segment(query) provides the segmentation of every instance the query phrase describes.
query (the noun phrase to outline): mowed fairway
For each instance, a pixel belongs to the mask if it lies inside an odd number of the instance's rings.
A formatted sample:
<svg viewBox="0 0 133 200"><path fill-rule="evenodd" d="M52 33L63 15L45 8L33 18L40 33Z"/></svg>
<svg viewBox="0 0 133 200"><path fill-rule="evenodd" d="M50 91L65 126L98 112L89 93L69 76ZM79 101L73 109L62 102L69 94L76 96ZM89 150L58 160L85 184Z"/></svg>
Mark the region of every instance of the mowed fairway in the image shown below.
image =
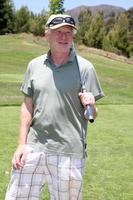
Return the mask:
<svg viewBox="0 0 133 200"><path fill-rule="evenodd" d="M88 124L89 128L87 139L88 146L87 148L88 156L86 161L86 165L84 179L83 200L133 200L133 125L132 121L133 113L133 66L128 64L112 60L96 55L90 53L85 50L79 48L79 54L92 61L95 66L97 72L103 89L105 93L106 97L98 101L99 115L94 124ZM27 64L33 58L46 52L48 48L43 39L39 38L35 38L31 35L22 34L18 35L0 36L0 118L1 116L0 125L0 200L4 200L4 196L10 175L11 163L12 155L17 145L20 104L23 98L22 94L19 90ZM42 194L41 200L49 200L49 195L47 189Z"/></svg>

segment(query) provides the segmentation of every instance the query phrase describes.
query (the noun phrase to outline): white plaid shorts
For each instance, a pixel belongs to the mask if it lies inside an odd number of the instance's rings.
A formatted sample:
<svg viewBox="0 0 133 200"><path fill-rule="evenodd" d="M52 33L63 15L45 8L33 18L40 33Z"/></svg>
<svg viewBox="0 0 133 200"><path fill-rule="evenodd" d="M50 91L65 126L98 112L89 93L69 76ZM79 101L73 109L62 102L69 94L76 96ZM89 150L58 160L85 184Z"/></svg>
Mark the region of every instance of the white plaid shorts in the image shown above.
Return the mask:
<svg viewBox="0 0 133 200"><path fill-rule="evenodd" d="M56 156L54 155L42 152L31 152L33 153L28 153L26 160L26 162L23 168L19 170L13 170L12 172L10 181L8 186L5 200L38 200L39 198L44 185L45 185L46 182L48 184L48 188L50 195L50 199L53 200L81 200L82 198L82 189L83 177L84 159L78 159L71 157L67 157L59 155Z"/></svg>

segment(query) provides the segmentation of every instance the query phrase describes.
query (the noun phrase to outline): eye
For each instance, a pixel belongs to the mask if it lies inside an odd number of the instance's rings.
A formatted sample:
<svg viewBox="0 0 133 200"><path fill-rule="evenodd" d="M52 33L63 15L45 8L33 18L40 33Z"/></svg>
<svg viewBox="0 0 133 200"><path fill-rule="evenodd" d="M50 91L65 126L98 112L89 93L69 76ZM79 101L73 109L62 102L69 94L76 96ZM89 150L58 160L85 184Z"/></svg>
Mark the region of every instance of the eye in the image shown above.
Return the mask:
<svg viewBox="0 0 133 200"><path fill-rule="evenodd" d="M72 34L73 33L69 31L67 32L66 33L67 36L71 36Z"/></svg>
<svg viewBox="0 0 133 200"><path fill-rule="evenodd" d="M63 36L64 35L68 37L72 36L72 32L70 31L63 31L65 32L61 31L58 31L55 33L59 36Z"/></svg>
<svg viewBox="0 0 133 200"><path fill-rule="evenodd" d="M67 34L72 34L72 32L70 31L68 31Z"/></svg>
<svg viewBox="0 0 133 200"><path fill-rule="evenodd" d="M61 35L63 33L61 31L57 31L56 33L57 35Z"/></svg>

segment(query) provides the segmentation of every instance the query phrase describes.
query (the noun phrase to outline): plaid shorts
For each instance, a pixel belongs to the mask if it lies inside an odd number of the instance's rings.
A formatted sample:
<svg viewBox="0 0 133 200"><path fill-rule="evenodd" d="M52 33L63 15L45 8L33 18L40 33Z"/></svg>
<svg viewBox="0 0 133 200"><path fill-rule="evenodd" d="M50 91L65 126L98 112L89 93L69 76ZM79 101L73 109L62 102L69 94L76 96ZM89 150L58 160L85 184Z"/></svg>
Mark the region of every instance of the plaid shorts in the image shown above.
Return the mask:
<svg viewBox="0 0 133 200"><path fill-rule="evenodd" d="M48 184L48 188L50 195L50 199L53 200L81 200L82 198L82 189L84 161L84 159L78 159L71 157L67 157L59 155L54 155L42 152L31 152L33 153L28 153L24 167L20 170L13 170L11 175L11 179L9 184L8 187L5 200L38 200L39 198L44 185L45 185L46 182Z"/></svg>

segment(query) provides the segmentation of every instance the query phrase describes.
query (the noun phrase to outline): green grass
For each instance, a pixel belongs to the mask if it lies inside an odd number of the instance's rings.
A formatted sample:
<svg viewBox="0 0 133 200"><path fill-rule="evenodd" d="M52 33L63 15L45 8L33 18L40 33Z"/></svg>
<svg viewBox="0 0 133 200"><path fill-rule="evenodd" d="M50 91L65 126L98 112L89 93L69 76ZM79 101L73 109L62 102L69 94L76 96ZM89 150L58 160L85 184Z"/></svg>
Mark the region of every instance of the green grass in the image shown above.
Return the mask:
<svg viewBox="0 0 133 200"><path fill-rule="evenodd" d="M133 142L133 137L132 132L133 128L132 121L133 105L99 105L100 113L94 124L89 124L89 132L87 137L88 149L88 155L86 163L85 173L84 180L84 188L83 192L85 200L133 200L133 170L133 164L132 160L133 150L132 146ZM11 164L11 158L14 151L17 143L18 129L19 107L0 107L0 114L1 118L0 125L0 138L3 138L0 141L0 158L1 162L0 167L0 194L1 200L4 199L4 193L9 179L9 175ZM41 200L48 200L48 192L44 192Z"/></svg>
<svg viewBox="0 0 133 200"><path fill-rule="evenodd" d="M0 36L0 86L1 84L0 91L0 105L20 105L20 104L22 100L22 95L19 90L21 85L28 62L33 58L40 55L44 53L48 48L46 43L44 43L44 39L40 38L36 38L31 35L23 34L19 34L21 35Z"/></svg>
<svg viewBox="0 0 133 200"><path fill-rule="evenodd" d="M132 146L133 140L132 129L133 131L132 119L133 105L101 105L100 108L100 115L96 122L90 128L90 133L88 136L88 155L85 180L86 180L85 187L86 189L88 186L88 195L86 199L97 200L129 200L133 199L133 174L132 170L133 166L132 158L133 150Z"/></svg>
<svg viewBox="0 0 133 200"><path fill-rule="evenodd" d="M86 163L84 179L83 198L85 200L133 200L133 164L132 160L133 150L132 146L133 142L133 127L132 123L133 103L133 65L112 60L107 58L89 53L87 50L82 48L79 53L91 61L95 67L103 89L105 93L106 97L98 102L99 115L94 124L89 124L89 129L87 137L88 149L88 155ZM22 34L16 35L0 36L0 117L1 115L0 125L0 200L3 200L10 175L11 163L12 156L17 145L18 131L19 117L20 103L22 102L23 96L19 90L28 62L33 58L42 54L47 51L48 47L42 38L36 38L31 35ZM42 194L41 200L49 200L48 190Z"/></svg>
<svg viewBox="0 0 133 200"><path fill-rule="evenodd" d="M97 55L92 54L88 52L83 51L82 53L80 50L80 54L82 55L93 63L95 67L100 80L101 84L104 89L106 97L105 99L100 102L103 104L132 104L133 94L132 90L133 86L133 65L122 62L116 61Z"/></svg>
<svg viewBox="0 0 133 200"><path fill-rule="evenodd" d="M22 95L19 90L23 77L25 71L27 67L28 62L33 58L42 54L47 51L48 47L44 40L45 39L37 38L33 37L32 35L20 34L21 35L0 36L0 85L3 87L0 87L0 105L19 105L22 100ZM105 92L106 97L99 104L132 104L133 94L132 90L133 86L133 65L117 61L111 60L111 59L89 53L89 51L82 49L79 53L88 59L93 63L95 67L102 86Z"/></svg>

